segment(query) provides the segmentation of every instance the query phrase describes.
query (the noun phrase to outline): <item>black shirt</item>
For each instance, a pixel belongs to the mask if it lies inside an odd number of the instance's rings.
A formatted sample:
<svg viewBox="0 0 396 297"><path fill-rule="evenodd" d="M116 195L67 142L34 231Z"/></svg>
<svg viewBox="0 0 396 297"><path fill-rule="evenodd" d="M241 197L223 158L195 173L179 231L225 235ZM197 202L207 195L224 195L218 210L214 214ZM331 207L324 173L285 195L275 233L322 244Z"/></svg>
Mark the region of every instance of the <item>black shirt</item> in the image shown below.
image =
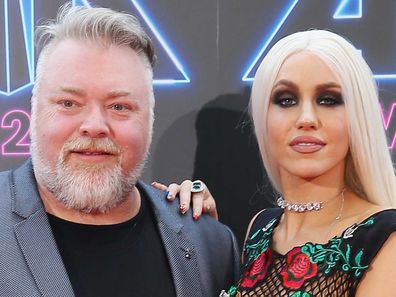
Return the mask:
<svg viewBox="0 0 396 297"><path fill-rule="evenodd" d="M142 197L141 209L135 217L123 223L111 225L89 225L70 222L48 214L51 227L71 283L76 296L89 297L106 297L110 296L115 297L153 297L176 296L169 264L160 236L153 213L145 197L141 193Z"/></svg>

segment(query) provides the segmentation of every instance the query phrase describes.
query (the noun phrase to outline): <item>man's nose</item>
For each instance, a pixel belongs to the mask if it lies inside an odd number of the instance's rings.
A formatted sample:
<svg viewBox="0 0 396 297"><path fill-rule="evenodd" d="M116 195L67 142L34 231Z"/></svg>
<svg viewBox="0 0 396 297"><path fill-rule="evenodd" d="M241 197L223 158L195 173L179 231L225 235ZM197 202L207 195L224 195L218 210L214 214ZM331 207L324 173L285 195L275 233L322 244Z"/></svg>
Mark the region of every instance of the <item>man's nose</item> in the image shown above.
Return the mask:
<svg viewBox="0 0 396 297"><path fill-rule="evenodd" d="M320 123L320 121L316 110L314 105L310 102L307 102L300 105L299 114L296 123L297 128L300 129L317 129Z"/></svg>
<svg viewBox="0 0 396 297"><path fill-rule="evenodd" d="M79 131L81 136L88 136L94 138L107 137L110 132L110 129L107 117L105 111L98 107L90 108L87 113L84 114L84 118L81 123Z"/></svg>

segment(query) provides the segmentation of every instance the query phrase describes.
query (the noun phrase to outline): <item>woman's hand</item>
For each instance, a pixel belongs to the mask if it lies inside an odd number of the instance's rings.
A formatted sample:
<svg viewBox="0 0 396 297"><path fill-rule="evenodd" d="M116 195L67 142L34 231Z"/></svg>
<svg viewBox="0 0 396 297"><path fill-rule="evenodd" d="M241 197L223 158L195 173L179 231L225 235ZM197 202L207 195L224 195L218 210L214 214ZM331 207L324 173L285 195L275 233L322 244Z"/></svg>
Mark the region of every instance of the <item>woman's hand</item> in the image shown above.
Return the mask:
<svg viewBox="0 0 396 297"><path fill-rule="evenodd" d="M158 189L165 191L168 191L167 199L171 201L175 200L176 196L179 195L179 209L182 214L185 214L189 209L192 203L192 211L194 220L198 220L202 213L208 214L214 219L218 220L218 215L216 207L216 203L208 188L205 185L203 190L198 192L192 192L192 188L193 182L190 180L186 180L179 184L173 183L167 186L158 182L153 182L152 185Z"/></svg>

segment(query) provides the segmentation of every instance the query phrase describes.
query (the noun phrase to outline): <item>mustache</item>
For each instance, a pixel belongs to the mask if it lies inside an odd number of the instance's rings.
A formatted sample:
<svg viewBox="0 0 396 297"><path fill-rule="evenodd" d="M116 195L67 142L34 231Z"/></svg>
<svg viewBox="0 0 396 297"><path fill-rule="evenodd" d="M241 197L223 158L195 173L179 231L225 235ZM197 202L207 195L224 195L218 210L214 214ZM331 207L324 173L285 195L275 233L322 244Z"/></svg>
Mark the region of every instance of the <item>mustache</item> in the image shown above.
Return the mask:
<svg viewBox="0 0 396 297"><path fill-rule="evenodd" d="M63 160L66 156L66 155L73 151L98 151L109 154L114 155L121 155L121 150L118 145L108 138L95 138L79 137L81 138L76 138L68 140L62 147L62 152Z"/></svg>

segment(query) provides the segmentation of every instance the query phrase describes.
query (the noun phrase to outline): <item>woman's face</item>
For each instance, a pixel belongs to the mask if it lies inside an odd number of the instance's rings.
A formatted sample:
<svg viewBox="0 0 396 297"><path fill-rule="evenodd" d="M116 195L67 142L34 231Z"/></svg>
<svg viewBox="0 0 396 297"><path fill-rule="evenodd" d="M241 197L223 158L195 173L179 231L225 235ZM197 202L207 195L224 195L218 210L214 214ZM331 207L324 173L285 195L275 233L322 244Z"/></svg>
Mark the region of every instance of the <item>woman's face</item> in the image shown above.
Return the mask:
<svg viewBox="0 0 396 297"><path fill-rule="evenodd" d="M270 100L267 120L268 138L266 144L269 150L270 155L278 166L281 182L290 177L297 177L310 180L328 174L330 178L344 175L345 162L349 147L348 123L345 107L341 93L341 86L338 78L324 62L314 54L306 52L301 52L291 56L285 60L275 81Z"/></svg>

